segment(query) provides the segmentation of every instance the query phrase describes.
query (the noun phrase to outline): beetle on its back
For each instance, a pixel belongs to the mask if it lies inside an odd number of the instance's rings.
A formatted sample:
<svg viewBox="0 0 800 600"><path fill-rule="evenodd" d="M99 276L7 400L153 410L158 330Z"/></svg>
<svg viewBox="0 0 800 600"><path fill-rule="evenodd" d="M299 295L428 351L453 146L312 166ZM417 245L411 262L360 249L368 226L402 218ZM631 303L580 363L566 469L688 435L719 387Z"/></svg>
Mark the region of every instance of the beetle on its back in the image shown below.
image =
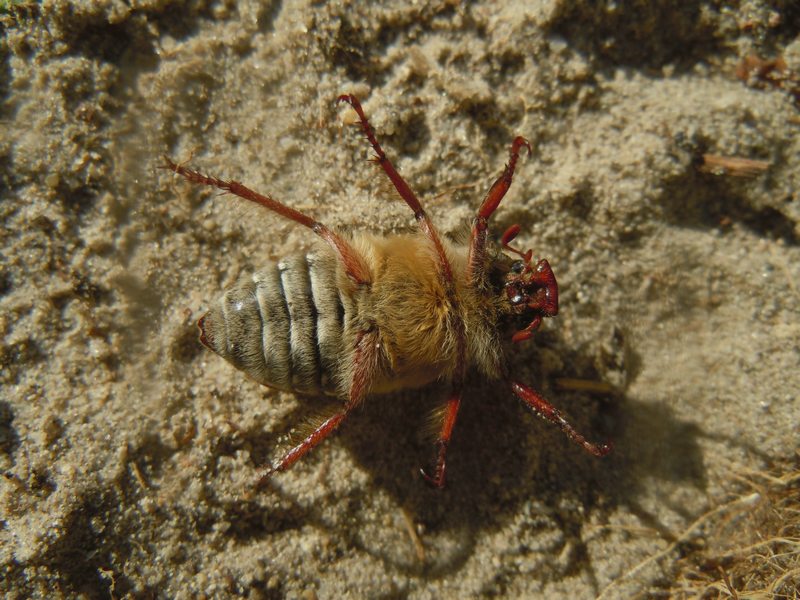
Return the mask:
<svg viewBox="0 0 800 600"><path fill-rule="evenodd" d="M594 455L605 456L611 445L590 443L572 427L558 411L532 389L509 378L502 350L502 334L523 325L510 336L513 343L529 340L544 318L558 314L558 287L547 260L531 263L532 251L522 252L509 245L521 229L515 225L506 230L498 246L488 240L487 222L510 187L521 148L531 151L529 143L519 136L512 141L509 163L489 191L475 216L468 244L457 244L441 238L415 195L383 152L357 98L346 94L338 99L351 105L376 155L375 159L413 212L420 229L417 233L382 237L363 234L346 236L269 197L257 193L239 183L207 176L167 160L165 166L191 182L213 186L258 204L313 230L325 242L309 253L283 259L237 282L199 321L202 343L263 385L304 394L332 394L342 398L344 405L272 466L263 470L258 481L264 481L276 471L286 470L328 436L367 395L419 387L441 378L451 382L451 390L441 418L434 469L421 474L436 488L445 483L446 452L459 409L467 368L477 369L487 378L503 380L535 413L559 426L569 437Z"/></svg>

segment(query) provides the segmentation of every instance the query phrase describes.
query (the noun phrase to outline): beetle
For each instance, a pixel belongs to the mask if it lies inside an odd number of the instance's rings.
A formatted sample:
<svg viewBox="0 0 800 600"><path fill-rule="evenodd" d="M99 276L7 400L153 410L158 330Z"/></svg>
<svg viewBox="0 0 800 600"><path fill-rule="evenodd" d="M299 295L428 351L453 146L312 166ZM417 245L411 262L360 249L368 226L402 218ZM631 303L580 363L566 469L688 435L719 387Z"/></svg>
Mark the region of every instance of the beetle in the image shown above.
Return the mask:
<svg viewBox="0 0 800 600"><path fill-rule="evenodd" d="M381 168L412 212L419 229L414 233L380 236L363 233L347 234L335 231L310 216L232 180L219 179L178 164L165 157L165 167L194 184L211 186L262 206L313 231L322 241L308 253L283 258L240 280L222 296L198 322L201 343L259 382L273 388L309 395L330 394L342 399L342 407L324 420L284 456L258 474L261 484L276 472L285 471L335 431L367 396L423 386L435 380L448 380L450 391L440 417L433 468L420 473L436 489L445 486L446 456L462 400L468 369L475 369L486 377L501 381L538 416L560 427L567 437L595 456L606 456L612 445L590 442L569 423L563 414L532 388L511 378L503 349L503 333L511 331L511 344L529 340L545 318L558 315L558 284L547 259L532 262L532 250L522 251L510 245L522 229L517 224L507 228L497 244L489 239L488 224L510 187L522 149L531 154L531 144L521 136L511 142L509 161L484 198L472 222L468 243L459 243L440 236L418 198L384 153L357 97L343 94L336 102L350 104Z"/></svg>

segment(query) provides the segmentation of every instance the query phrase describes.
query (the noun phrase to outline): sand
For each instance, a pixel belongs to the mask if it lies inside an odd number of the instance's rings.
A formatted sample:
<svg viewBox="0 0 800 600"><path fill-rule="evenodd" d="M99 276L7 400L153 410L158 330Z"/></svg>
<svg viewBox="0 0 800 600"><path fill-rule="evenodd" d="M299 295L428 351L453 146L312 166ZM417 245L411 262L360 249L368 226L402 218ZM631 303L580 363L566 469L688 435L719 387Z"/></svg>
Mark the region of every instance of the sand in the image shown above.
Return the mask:
<svg viewBox="0 0 800 600"><path fill-rule="evenodd" d="M0 150L2 234L0 265L0 589L6 597L312 598L651 597L666 594L686 544L703 544L703 528L689 525L735 493L741 473L766 470L798 449L800 346L800 110L787 89L749 86L734 76L743 55L785 56L789 68L800 71L800 13L793 2L493 2L388 2L368 8L352 2L185 3L155 2L2 3ZM324 447L258 492L251 487L255 471L285 449L292 428L325 409L325 403L261 388L198 343L195 322L237 277L313 243L310 232L206 189L192 187L159 168L164 154L218 176L240 180L336 227L388 234L414 228L411 212L388 192L347 109L333 103L344 92L357 93L388 151L443 233L457 232L469 219L505 161L512 136L525 135L533 146L492 226L495 236L515 222L523 227L518 243L550 261L561 287L561 311L527 344L508 348L512 372L544 393L592 439L614 441L615 451L604 460L588 456L492 382L471 381L449 453L449 486L441 492L428 489L416 473L433 455L424 422L447 390L442 386L369 400ZM767 161L770 166L754 178L698 171L702 153Z"/></svg>

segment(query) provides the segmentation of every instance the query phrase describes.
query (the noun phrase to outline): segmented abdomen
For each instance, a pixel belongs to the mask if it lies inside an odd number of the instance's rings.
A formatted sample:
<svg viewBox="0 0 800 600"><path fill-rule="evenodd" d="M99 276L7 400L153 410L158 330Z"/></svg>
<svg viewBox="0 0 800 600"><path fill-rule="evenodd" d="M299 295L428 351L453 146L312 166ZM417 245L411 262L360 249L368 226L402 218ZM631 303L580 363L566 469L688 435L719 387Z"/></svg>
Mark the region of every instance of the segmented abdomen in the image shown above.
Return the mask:
<svg viewBox="0 0 800 600"><path fill-rule="evenodd" d="M242 279L226 292L201 320L199 324L203 332L201 341L218 354L259 382L276 388L308 394L335 393L345 357L344 333L353 313L352 303L338 288L336 278L336 262L332 255L314 253L290 257Z"/></svg>

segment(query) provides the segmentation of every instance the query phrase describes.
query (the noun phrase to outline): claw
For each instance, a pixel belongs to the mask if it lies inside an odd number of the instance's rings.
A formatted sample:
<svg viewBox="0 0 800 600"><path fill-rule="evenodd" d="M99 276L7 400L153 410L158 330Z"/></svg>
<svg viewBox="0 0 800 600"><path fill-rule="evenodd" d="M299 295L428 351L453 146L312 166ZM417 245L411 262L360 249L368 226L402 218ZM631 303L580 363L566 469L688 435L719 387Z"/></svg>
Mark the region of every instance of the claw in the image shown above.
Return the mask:
<svg viewBox="0 0 800 600"><path fill-rule="evenodd" d="M613 449L613 443L609 442L599 444L595 443L588 442L583 446L586 450L595 456L599 457L603 457L610 453Z"/></svg>
<svg viewBox="0 0 800 600"><path fill-rule="evenodd" d="M526 147L528 151L528 156L532 156L532 147L528 140L518 135L513 141L511 151L512 156L514 155L518 155L521 147Z"/></svg>
<svg viewBox="0 0 800 600"><path fill-rule="evenodd" d="M256 489L260 489L266 485L271 478L273 474L279 470L274 465L270 465L270 466L262 470L257 477L253 487Z"/></svg>
<svg viewBox="0 0 800 600"><path fill-rule="evenodd" d="M357 98L350 94L343 94L337 97L336 104L343 102L345 102L349 104L355 108L356 105L358 105L360 109L360 104Z"/></svg>
<svg viewBox="0 0 800 600"><path fill-rule="evenodd" d="M422 477L427 484L431 487L435 489L443 489L445 481L444 475L444 471L438 472L438 467L436 473L433 477L427 473L424 468L420 468L419 472Z"/></svg>

